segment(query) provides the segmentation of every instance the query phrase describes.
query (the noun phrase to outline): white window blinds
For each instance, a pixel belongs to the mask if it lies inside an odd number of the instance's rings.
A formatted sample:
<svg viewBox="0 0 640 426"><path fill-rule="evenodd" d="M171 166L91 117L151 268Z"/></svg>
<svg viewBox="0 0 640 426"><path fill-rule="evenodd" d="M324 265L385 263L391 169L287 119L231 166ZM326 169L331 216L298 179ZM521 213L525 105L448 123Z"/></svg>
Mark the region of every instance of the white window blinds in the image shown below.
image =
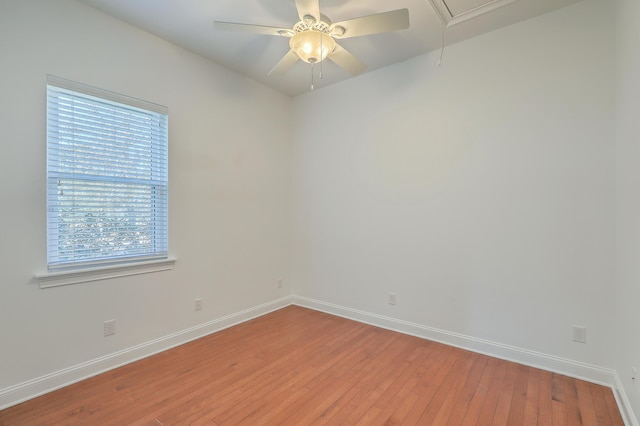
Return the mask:
<svg viewBox="0 0 640 426"><path fill-rule="evenodd" d="M49 76L47 95L47 248L49 269L165 258L168 253L168 166L168 121L166 108L160 106L77 83Z"/></svg>

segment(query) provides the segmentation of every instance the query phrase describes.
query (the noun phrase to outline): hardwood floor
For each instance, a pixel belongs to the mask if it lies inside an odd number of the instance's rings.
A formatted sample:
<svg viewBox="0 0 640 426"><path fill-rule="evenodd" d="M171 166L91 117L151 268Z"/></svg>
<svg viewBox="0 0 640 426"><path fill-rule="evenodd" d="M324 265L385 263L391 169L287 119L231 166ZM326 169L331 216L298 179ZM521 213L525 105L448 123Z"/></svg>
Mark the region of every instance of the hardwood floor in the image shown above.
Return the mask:
<svg viewBox="0 0 640 426"><path fill-rule="evenodd" d="M114 425L179 425L186 424L229 425L238 424L261 425L272 424L387 425L398 424L415 425L623 425L611 390L605 387L394 332L295 306L291 306L278 311L1 411L0 425L53 425L57 424Z"/></svg>

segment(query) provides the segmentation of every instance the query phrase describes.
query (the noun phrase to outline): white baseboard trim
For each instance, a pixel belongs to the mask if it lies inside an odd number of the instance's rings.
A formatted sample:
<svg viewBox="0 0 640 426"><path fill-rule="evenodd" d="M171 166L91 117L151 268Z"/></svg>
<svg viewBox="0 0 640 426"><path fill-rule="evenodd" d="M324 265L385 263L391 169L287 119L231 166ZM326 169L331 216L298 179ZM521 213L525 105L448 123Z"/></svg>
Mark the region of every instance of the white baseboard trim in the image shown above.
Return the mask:
<svg viewBox="0 0 640 426"><path fill-rule="evenodd" d="M300 296L293 296L293 304L358 321L379 327L430 340L478 353L561 374L610 387L614 387L614 370L596 366L551 355L460 334L363 311L308 298Z"/></svg>
<svg viewBox="0 0 640 426"><path fill-rule="evenodd" d="M613 393L625 424L631 426L640 426L625 392L624 388L616 371L584 363L512 346L460 334L367 312L301 296L293 295L293 304L398 332L442 343L448 345L494 357L588 381L612 388Z"/></svg>
<svg viewBox="0 0 640 426"><path fill-rule="evenodd" d="M640 425L637 418L634 413L629 400L625 391L623 385L617 372L615 372L614 377L615 381L615 385L613 387L613 393L622 416L625 423L625 425L636 426Z"/></svg>
<svg viewBox="0 0 640 426"><path fill-rule="evenodd" d="M288 296L229 315L147 342L9 387L0 390L0 410L127 364L150 356L293 304L387 329L457 347L479 353L558 373L611 387L624 421L626 425L639 426L638 422L616 371L554 356L443 330L300 296Z"/></svg>
<svg viewBox="0 0 640 426"><path fill-rule="evenodd" d="M292 305L292 297L288 296L223 317L150 341L95 359L6 388L0 390L0 410L6 408L85 379L158 353L241 323L287 306Z"/></svg>

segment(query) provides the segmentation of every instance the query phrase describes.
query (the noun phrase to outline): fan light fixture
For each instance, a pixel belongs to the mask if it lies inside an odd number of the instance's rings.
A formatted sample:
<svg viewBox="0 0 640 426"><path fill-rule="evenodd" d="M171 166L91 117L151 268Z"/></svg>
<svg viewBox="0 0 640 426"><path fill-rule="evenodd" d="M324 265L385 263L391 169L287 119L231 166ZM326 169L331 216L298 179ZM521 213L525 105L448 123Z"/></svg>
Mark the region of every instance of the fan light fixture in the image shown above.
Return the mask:
<svg viewBox="0 0 640 426"><path fill-rule="evenodd" d="M289 43L291 49L296 53L299 58L308 63L313 64L321 62L331 53L335 50L336 43L332 37L325 33L314 29L296 33L296 34L292 36Z"/></svg>
<svg viewBox="0 0 640 426"><path fill-rule="evenodd" d="M401 30L409 28L409 12L406 8L368 15L339 22L333 23L327 16L320 13L319 0L294 0L300 20L291 28L287 28L219 21L214 21L215 29L256 34L260 34L290 38L289 43L290 49L270 71L269 75L283 75L296 63L301 60L311 65L311 89L313 89L314 64L320 64L320 76L322 80L322 62L327 59L354 76L361 74L367 69L367 65L339 44L340 39L363 36Z"/></svg>

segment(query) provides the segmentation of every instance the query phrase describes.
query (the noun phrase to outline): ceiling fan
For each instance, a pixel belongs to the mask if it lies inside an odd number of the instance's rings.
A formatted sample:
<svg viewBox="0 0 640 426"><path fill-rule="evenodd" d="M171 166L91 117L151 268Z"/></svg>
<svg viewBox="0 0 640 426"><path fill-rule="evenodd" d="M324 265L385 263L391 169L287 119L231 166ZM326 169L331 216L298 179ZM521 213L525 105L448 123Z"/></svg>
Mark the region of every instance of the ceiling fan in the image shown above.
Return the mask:
<svg viewBox="0 0 640 426"><path fill-rule="evenodd" d="M409 28L409 14L408 9L400 9L351 19L335 23L319 11L319 0L295 0L296 6L300 20L291 28L283 28L230 22L214 21L215 28L221 30L287 37L289 41L290 50L275 66L269 73L276 75L284 74L300 59L312 65L320 63L327 58L354 76L366 71L367 65L337 43L335 39L342 39L400 30Z"/></svg>

